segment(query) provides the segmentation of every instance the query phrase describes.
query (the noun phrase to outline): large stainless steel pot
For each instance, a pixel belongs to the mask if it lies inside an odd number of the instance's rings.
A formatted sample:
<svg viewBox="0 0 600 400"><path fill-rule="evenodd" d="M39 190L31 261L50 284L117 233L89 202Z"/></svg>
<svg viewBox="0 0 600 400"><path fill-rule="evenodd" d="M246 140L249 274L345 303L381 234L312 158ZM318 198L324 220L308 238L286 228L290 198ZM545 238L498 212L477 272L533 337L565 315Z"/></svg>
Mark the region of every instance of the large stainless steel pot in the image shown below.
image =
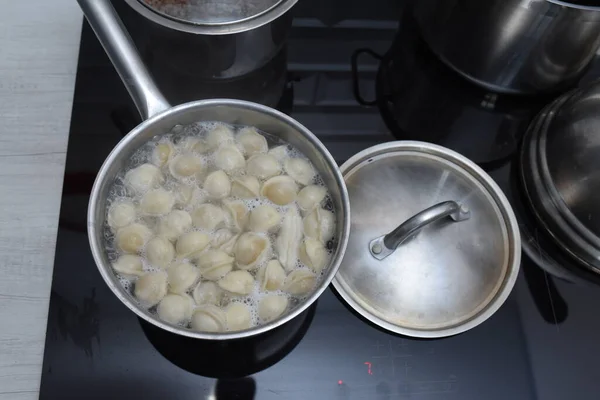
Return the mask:
<svg viewBox="0 0 600 400"><path fill-rule="evenodd" d="M415 5L415 12L423 37L433 50L444 62L469 79L491 90L516 93L538 93L558 90L569 85L580 76L593 58L600 44L600 7L585 5L590 2L547 0L418 0Z"/></svg>
<svg viewBox="0 0 600 400"><path fill-rule="evenodd" d="M343 178L333 158L321 142L306 128L290 117L266 106L244 101L227 99L202 100L171 107L158 90L124 29L109 0L78 0L89 22L115 66L145 121L135 128L121 140L109 155L100 169L92 190L88 212L88 233L93 257L104 280L119 299L141 318L167 331L183 336L211 340L234 339L250 337L270 330L294 318L310 306L328 286L338 269L347 244L349 232L349 200ZM183 125L203 120L216 120L234 124L250 125L278 136L295 146L307 156L317 169L328 187L337 215L336 231L337 245L323 278L310 296L296 307L275 321L242 332L208 333L195 332L163 322L138 305L131 295L124 290L113 272L104 246L103 231L105 222L108 191L119 171L123 169L131 155L143 144L156 135L170 131L177 124Z"/></svg>

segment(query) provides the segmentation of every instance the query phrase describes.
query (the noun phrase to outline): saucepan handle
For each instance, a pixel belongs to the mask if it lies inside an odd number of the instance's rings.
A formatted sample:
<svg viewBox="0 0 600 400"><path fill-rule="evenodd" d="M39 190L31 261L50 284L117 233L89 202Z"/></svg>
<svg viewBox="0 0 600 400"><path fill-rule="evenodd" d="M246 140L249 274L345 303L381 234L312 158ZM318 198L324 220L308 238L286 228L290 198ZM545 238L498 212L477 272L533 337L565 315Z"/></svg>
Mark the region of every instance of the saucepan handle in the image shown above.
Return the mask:
<svg viewBox="0 0 600 400"><path fill-rule="evenodd" d="M437 204L422 211L407 220L391 232L370 241L369 245L369 249L371 253L376 259L381 260L393 253L397 247L415 234L424 227L442 218L450 216L456 222L465 220L470 218L470 212L467 207L454 201L446 201Z"/></svg>
<svg viewBox="0 0 600 400"><path fill-rule="evenodd" d="M109 0L77 0L85 16L115 67L140 113L144 120L166 110L171 107L156 85L143 62L130 36Z"/></svg>

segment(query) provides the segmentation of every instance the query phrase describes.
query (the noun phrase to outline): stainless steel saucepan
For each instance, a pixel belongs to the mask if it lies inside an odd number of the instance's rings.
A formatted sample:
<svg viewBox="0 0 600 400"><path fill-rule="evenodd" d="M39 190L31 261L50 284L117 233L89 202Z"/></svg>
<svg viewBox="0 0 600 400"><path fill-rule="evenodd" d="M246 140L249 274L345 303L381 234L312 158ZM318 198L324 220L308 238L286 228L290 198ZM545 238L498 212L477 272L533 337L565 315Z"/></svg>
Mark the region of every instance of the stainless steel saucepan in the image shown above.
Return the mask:
<svg viewBox="0 0 600 400"><path fill-rule="evenodd" d="M200 339L217 340L248 338L268 331L296 317L316 300L332 281L343 299L367 319L392 332L417 337L432 338L453 335L477 326L491 316L506 300L518 275L520 260L520 237L515 217L503 193L488 175L468 159L443 147L421 142L394 142L367 149L353 157L339 169L327 149L309 130L290 117L263 105L238 100L218 99L197 101L171 107L157 89L108 0L78 0L88 20L115 66L145 121L135 128L118 143L102 166L92 190L88 212L88 233L93 256L102 276L116 296L137 315L154 325L174 334ZM323 277L309 297L275 321L240 332L207 333L196 332L163 322L140 307L130 294L122 288L111 268L103 238L108 192L118 172L123 169L134 152L153 137L170 131L176 125L215 120L238 125L251 125L277 136L295 146L311 160L328 187L337 216L335 250Z"/></svg>

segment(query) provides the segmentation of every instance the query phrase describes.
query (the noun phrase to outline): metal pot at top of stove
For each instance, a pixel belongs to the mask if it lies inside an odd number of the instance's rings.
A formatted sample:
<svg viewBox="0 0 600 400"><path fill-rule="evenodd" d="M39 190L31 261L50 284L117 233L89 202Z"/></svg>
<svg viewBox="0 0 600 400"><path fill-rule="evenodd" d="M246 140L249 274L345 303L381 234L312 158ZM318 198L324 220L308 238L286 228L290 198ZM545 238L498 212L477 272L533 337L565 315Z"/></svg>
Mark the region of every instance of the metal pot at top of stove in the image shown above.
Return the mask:
<svg viewBox="0 0 600 400"><path fill-rule="evenodd" d="M471 81L495 91L528 94L543 92L555 92L571 85L579 78L593 59L600 44L600 9L597 2L586 1L534 0L420 0L415 3L415 13L423 37L437 55L447 64Z"/></svg>

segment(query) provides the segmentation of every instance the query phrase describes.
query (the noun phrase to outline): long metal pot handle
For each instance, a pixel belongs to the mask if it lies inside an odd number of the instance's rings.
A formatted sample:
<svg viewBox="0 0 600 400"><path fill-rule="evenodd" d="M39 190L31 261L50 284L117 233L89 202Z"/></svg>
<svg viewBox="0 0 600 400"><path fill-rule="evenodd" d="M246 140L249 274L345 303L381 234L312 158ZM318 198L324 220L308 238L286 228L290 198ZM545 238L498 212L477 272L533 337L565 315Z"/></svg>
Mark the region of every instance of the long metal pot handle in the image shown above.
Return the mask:
<svg viewBox="0 0 600 400"><path fill-rule="evenodd" d="M109 0L77 0L84 14L121 78L134 102L141 116L145 120L170 108L171 106L159 90L142 60L130 36Z"/></svg>

